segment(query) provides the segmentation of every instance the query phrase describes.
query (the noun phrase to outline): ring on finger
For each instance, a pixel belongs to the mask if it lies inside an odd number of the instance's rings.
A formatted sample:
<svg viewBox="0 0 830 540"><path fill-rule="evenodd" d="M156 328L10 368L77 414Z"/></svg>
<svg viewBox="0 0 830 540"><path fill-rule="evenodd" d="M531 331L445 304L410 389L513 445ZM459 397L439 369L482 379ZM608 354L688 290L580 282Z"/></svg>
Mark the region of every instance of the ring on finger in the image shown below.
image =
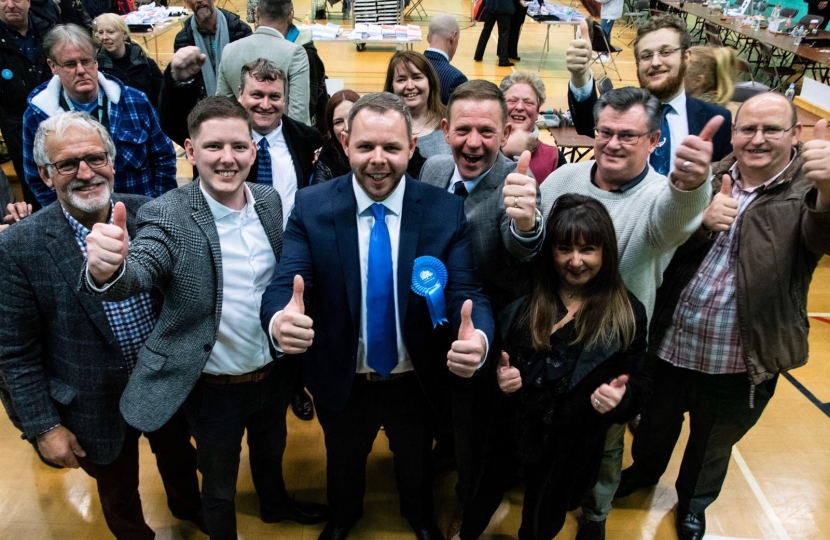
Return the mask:
<svg viewBox="0 0 830 540"><path fill-rule="evenodd" d="M683 171L688 171L688 170L692 163L689 161L687 160L682 163L681 167Z"/></svg>
<svg viewBox="0 0 830 540"><path fill-rule="evenodd" d="M520 208L519 204L519 200L518 196L514 196L513 204L514 208Z"/></svg>
<svg viewBox="0 0 830 540"><path fill-rule="evenodd" d="M601 405L601 402L596 398L593 399L593 404L594 408L599 409Z"/></svg>

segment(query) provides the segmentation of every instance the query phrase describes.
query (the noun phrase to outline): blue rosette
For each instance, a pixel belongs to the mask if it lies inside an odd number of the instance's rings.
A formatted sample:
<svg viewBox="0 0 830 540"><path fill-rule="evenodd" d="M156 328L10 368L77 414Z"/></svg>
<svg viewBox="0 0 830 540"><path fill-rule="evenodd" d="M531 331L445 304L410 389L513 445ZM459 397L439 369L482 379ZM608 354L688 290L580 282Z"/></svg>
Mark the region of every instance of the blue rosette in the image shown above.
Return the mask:
<svg viewBox="0 0 830 540"><path fill-rule="evenodd" d="M426 299L429 312L434 328L440 324L447 323L444 290L448 280L448 273L444 264L437 258L430 256L421 256L414 261L412 277L411 290Z"/></svg>

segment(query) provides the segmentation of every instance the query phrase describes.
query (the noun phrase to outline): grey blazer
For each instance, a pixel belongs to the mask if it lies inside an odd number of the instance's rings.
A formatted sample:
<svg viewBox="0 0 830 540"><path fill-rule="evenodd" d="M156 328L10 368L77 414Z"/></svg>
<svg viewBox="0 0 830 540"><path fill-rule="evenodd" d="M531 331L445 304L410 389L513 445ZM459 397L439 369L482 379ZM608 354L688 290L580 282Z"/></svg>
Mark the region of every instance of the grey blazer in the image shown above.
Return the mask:
<svg viewBox="0 0 830 540"><path fill-rule="evenodd" d="M496 313L508 303L522 294L527 268L520 263L532 259L541 246L542 238L534 244L528 245L517 240L510 230L510 221L504 209L502 190L506 176L516 170L516 163L500 154L490 171L467 197L464 206L467 221L470 227L474 257L479 278L482 282L485 293L489 295ZM419 180L446 190L455 170L455 163L451 155L438 155L428 159L422 169ZM537 186L537 208L539 204L539 191Z"/></svg>
<svg viewBox="0 0 830 540"><path fill-rule="evenodd" d="M9 390L14 408L21 420L26 436L30 438L59 423L74 433L91 461L104 464L112 462L121 451L126 425L119 411L119 400L127 384L127 367L100 300L78 290L78 277L85 266L85 260L59 204L55 202L0 234L0 272L3 282L0 292L0 368ZM134 195L115 195L113 199L125 202L127 210L127 226L131 236L135 234L136 211L150 198Z"/></svg>
<svg viewBox="0 0 830 540"><path fill-rule="evenodd" d="M216 94L229 97L237 97L241 74L241 68L247 63L263 58L272 61L284 72L287 79L285 86L285 113L292 119L310 125L309 109L310 97L310 81L308 55L303 47L285 39L278 30L260 25L252 35L228 44L223 50L221 62L217 70L217 87Z"/></svg>
<svg viewBox="0 0 830 540"><path fill-rule="evenodd" d="M121 412L129 424L143 431L154 431L163 425L181 405L196 383L216 342L222 307L222 263L220 243L213 215L196 181L167 193L144 206L138 216L138 232L131 244L123 274L101 295L108 300L125 298L158 285L164 294L164 303L158 323L139 353L137 364L121 399ZM255 200L255 208L278 261L282 246L282 205L278 194L271 186L249 184ZM84 274L81 285L89 290Z"/></svg>

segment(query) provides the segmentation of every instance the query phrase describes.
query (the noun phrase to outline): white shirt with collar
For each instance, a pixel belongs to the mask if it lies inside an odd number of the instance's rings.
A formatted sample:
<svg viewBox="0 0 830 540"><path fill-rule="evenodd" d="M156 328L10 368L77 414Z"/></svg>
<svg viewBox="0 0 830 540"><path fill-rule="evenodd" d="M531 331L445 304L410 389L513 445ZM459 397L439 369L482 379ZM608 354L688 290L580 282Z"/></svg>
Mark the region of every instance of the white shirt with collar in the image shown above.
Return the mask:
<svg viewBox="0 0 830 540"><path fill-rule="evenodd" d="M670 173L675 168L674 164L676 152L684 139L689 135L687 107L686 105L687 97L685 91L681 91L679 95L664 104L672 105L673 111L668 113L666 117L671 135L671 141L669 171Z"/></svg>
<svg viewBox="0 0 830 540"><path fill-rule="evenodd" d="M430 51L438 53L445 57L449 62L450 60L448 54L444 51L436 48L428 47L425 52Z"/></svg>
<svg viewBox="0 0 830 540"><path fill-rule="evenodd" d="M292 158L283 134L284 123L282 122L275 130L265 135L252 131L252 136L257 146L264 137L268 141L271 163L273 187L279 194L282 202L283 226L284 230L293 207L298 186L297 177Z"/></svg>
<svg viewBox="0 0 830 540"><path fill-rule="evenodd" d="M254 207L255 200L249 188L245 184L246 205L240 210L234 210L215 201L200 184L200 188L214 218L221 249L222 282L223 286L221 312L217 339L203 372L218 375L240 375L259 369L272 361L268 337L262 330L260 319L261 299L274 274L277 262L271 245Z"/></svg>

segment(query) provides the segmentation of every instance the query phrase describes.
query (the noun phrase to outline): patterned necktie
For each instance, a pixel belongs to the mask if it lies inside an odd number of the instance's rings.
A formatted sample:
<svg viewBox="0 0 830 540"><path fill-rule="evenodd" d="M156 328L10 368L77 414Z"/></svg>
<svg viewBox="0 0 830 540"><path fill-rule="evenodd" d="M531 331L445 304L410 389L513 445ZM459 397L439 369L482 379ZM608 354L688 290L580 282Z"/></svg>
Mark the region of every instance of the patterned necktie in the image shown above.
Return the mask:
<svg viewBox="0 0 830 540"><path fill-rule="evenodd" d="M385 221L385 207L379 203L371 205L374 221L369 240L366 305L367 337L367 364L383 377L387 377L396 366L398 362L392 257L390 236Z"/></svg>
<svg viewBox="0 0 830 540"><path fill-rule="evenodd" d="M266 138L263 137L258 144L257 157L257 175L256 182L259 184L265 184L273 187L272 164L269 149L269 144Z"/></svg>
<svg viewBox="0 0 830 540"><path fill-rule="evenodd" d="M453 193L459 196L463 198L461 199L466 199L469 193L463 181L457 181L453 186Z"/></svg>
<svg viewBox="0 0 830 540"><path fill-rule="evenodd" d="M667 119L667 114L675 109L669 104L663 104L662 109L661 134L661 138L658 146L651 155L650 160L651 165L660 175L668 175L670 169L671 147L671 138L669 126Z"/></svg>

